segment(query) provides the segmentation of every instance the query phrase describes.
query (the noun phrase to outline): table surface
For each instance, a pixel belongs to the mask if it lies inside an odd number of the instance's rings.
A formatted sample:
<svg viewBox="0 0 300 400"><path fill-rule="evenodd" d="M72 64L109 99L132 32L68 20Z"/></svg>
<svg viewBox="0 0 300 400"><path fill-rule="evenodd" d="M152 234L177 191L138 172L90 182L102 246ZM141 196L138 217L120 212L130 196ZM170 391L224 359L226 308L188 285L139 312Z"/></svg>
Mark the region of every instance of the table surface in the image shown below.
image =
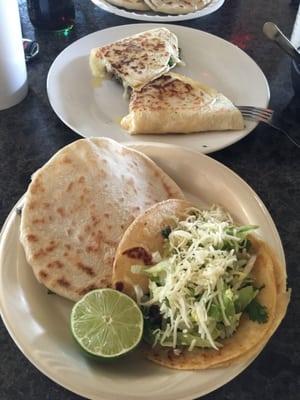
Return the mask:
<svg viewBox="0 0 300 400"><path fill-rule="evenodd" d="M211 154L213 158L220 161L240 175L259 195L269 210L279 231L285 251L289 278L289 286L293 289L292 299L285 319L262 353L242 374L220 389L206 396L206 400L225 399L295 400L300 390L300 293L297 289L300 285L299 207L300 201L300 177L299 150L282 135L269 127L260 125L249 136L227 149ZM26 2L21 0L20 5L23 33L24 37L38 40L40 47L40 56L28 66L30 91L25 100L13 108L0 112L0 224L2 224L13 205L26 190L31 174L45 162L55 151L79 138L57 118L50 106L46 92L46 79L48 70L55 57L67 46L75 40L95 31L117 25L127 24L136 22L109 14L99 9L87 0L76 1L76 24L69 36L35 31L28 20ZM284 0L226 0L224 6L212 15L179 24L210 32L234 43L252 57L262 69L268 79L271 91L271 107L283 113L292 125L291 133L300 139L300 100L294 96L290 74L290 60L275 45L264 38L261 27L266 20L276 22L289 37L292 33L297 12L297 4ZM0 323L1 360L0 367L0 399L24 399L80 399L80 397L62 388L41 374L21 353L10 337L4 326Z"/></svg>

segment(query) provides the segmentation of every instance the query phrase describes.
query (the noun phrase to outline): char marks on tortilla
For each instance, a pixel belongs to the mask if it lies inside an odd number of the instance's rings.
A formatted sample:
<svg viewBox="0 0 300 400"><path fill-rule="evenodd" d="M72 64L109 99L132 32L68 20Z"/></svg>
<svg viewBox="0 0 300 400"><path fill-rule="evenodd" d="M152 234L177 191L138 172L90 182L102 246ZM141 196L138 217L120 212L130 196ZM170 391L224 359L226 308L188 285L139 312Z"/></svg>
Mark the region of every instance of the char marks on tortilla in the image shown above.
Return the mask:
<svg viewBox="0 0 300 400"><path fill-rule="evenodd" d="M161 27L136 34L101 47L92 49L90 55L89 62L92 74L96 77L102 79L109 73L121 80L125 88L129 87L134 89L139 90L149 82L163 75L180 62L178 44L178 40L175 34L168 30L167 28Z"/></svg>
<svg viewBox="0 0 300 400"><path fill-rule="evenodd" d="M260 324L249 319L247 314L243 314L239 326L232 336L222 340L222 347L218 350L202 348L195 348L190 352L187 347L180 347L179 353L175 353L172 347L144 344L144 351L148 359L156 363L169 368L190 370L225 367L241 362L247 362L258 353L268 341L279 325L285 315L290 298L290 291L286 289L286 275L283 267L278 263L276 255L266 243L251 235L250 240L257 257L251 273L255 285L262 288L257 297L258 301L265 306L268 312L268 322ZM147 293L149 289L149 281L147 275L132 271L132 265L137 265L137 260L129 253L128 249L136 248L143 249L150 254L158 251L162 254L165 241L160 231L167 226L173 227L175 215L180 220L186 217L185 210L193 205L181 200L167 200L153 206L135 219L125 233L118 247L114 263L113 282L115 287L122 284L122 291L136 299L136 287L140 287L143 293ZM139 259L138 264L144 264Z"/></svg>
<svg viewBox="0 0 300 400"><path fill-rule="evenodd" d="M239 110L234 106L230 100L216 90L206 86L192 79L182 75L170 72L144 86L140 91L133 91L130 99L129 114L121 120L121 126L132 134L152 134L175 133L187 133L220 130L238 130L243 129L244 125L243 118Z"/></svg>
<svg viewBox="0 0 300 400"><path fill-rule="evenodd" d="M211 0L167 0L169 1L161 0L145 0L145 2L153 11L168 14L175 14L173 15L191 13L199 10L205 7L213 1Z"/></svg>
<svg viewBox="0 0 300 400"><path fill-rule="evenodd" d="M34 174L26 194L24 207L22 213L20 238L23 245L28 263L32 266L36 278L53 292L75 301L92 289L111 286L112 268L116 248L125 230L136 217L147 208L162 200L170 198L184 198L181 190L156 164L143 154L121 145L114 141L106 138L92 138L79 140L63 148L57 153L40 169Z"/></svg>

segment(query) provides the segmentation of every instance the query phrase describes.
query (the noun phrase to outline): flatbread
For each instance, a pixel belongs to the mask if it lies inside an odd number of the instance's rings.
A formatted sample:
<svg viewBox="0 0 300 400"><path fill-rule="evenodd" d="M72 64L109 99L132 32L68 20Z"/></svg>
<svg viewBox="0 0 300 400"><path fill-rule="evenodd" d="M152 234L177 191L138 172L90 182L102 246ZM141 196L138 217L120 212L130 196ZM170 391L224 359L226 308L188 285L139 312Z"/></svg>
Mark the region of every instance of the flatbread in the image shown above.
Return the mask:
<svg viewBox="0 0 300 400"><path fill-rule="evenodd" d="M92 74L100 80L105 78L109 74L122 81L124 88L130 87L138 91L148 83L166 73L178 63L180 62L178 44L178 40L175 34L163 27L150 30L131 36L101 47L92 49L90 53L89 62Z"/></svg>
<svg viewBox="0 0 300 400"><path fill-rule="evenodd" d="M208 131L235 130L240 130L244 128L244 123L243 118L239 110L233 105L231 101L222 94L213 89L203 85L185 76L169 72L156 80L151 82L139 91L133 91L130 101L129 108L129 114L121 120L121 127L132 134L153 134L176 133L188 133Z"/></svg>
<svg viewBox="0 0 300 400"><path fill-rule="evenodd" d="M21 220L20 240L23 245L28 263L30 264L37 279L53 292L75 301L92 289L111 286L113 260L117 246L126 229L138 215L150 206L164 199L184 197L178 186L152 161L140 152L123 146L112 140L105 138L92 138L79 140L63 148L57 153L40 169L34 174L26 194Z"/></svg>
<svg viewBox="0 0 300 400"><path fill-rule="evenodd" d="M205 7L210 4L212 0L170 0L166 1L162 0L145 0L145 2L153 11L158 12L169 14L185 14L197 11Z"/></svg>
<svg viewBox="0 0 300 400"><path fill-rule="evenodd" d="M213 349L203 349L195 348L190 352L186 349L179 355L174 354L173 349L157 345L153 349L150 345L144 344L144 352L149 359L163 366L178 369L202 369L222 367L249 360L257 354L267 342L279 325L286 312L290 297L290 293L286 289L286 283L284 270L278 262L274 263L275 256L264 242L253 237L251 241L255 248L257 258L252 271L252 275L257 286L265 285L265 288L261 290L257 298L268 310L269 319L267 323L259 324L250 320L247 315L243 315L237 331L229 338L222 341L223 347L217 351ZM172 215L176 215L180 219L186 208L192 205L183 200L167 200L152 207L134 221L125 233L118 247L114 264L113 284L121 289L130 296L135 297L134 285L140 285L144 292L147 292L148 280L143 274L131 273L131 265L136 264L136 260L129 257L127 250L135 247L142 248L151 253L162 250L163 240L161 233L161 229L167 226L172 226L173 220Z"/></svg>
<svg viewBox="0 0 300 400"><path fill-rule="evenodd" d="M151 9L147 6L143 0L105 0L110 4L130 10L137 10L142 11Z"/></svg>

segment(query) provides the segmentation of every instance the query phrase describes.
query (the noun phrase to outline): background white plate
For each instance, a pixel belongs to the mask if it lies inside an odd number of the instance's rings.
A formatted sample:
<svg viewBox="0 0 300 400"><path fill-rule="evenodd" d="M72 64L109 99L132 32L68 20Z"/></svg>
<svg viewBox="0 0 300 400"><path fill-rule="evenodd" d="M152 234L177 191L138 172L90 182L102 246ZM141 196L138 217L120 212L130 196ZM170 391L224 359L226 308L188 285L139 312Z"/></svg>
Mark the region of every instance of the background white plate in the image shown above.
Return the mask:
<svg viewBox="0 0 300 400"><path fill-rule="evenodd" d="M248 364L241 364L227 368L203 371L178 371L160 367L142 358L138 351L114 362L97 363L85 357L72 338L69 326L69 316L72 302L55 295L48 295L46 288L38 283L25 259L23 249L19 241L20 216L16 215L15 207L8 217L2 231L0 245L0 301L2 318L10 334L20 349L31 362L46 375L59 384L89 399L106 400L179 400L192 399L205 394L223 385L245 369ZM135 147L149 156L173 178L191 199L203 206L218 203L226 208L241 223L259 224L260 228L258 233L275 249L279 260L285 269L284 253L278 233L270 215L261 201L248 185L229 169L216 161L200 153L170 145L146 144Z"/></svg>
<svg viewBox="0 0 300 400"><path fill-rule="evenodd" d="M225 0L212 0L212 2L204 8L198 11L186 14L176 15L172 15L160 14L150 11L139 11L127 10L113 5L104 0L91 0L95 5L104 10L113 14L131 19L132 19L150 22L171 22L187 20L195 19L203 16L208 15L216 11L223 5Z"/></svg>
<svg viewBox="0 0 300 400"><path fill-rule="evenodd" d="M130 135L121 129L119 122L122 116L128 114L128 100L123 98L123 89L120 84L112 80L105 80L101 87L95 87L89 68L88 57L91 49L151 28L162 26L158 24L135 24L115 27L93 33L75 42L64 50L53 63L49 71L47 82L47 90L50 103L59 118L72 129L83 136L107 136L119 142L142 142L146 141L167 143L185 146L207 153L221 149L234 143L242 138L255 128L256 123L247 121L245 130L239 131L214 132L183 135ZM208 33L185 27L173 25L168 25L169 29L173 31L178 37L183 59L186 63L186 67L180 67L173 69L218 89L237 105L251 105L261 107L267 107L269 99L269 89L268 84L263 73L254 61L245 53L237 47L222 39Z"/></svg>

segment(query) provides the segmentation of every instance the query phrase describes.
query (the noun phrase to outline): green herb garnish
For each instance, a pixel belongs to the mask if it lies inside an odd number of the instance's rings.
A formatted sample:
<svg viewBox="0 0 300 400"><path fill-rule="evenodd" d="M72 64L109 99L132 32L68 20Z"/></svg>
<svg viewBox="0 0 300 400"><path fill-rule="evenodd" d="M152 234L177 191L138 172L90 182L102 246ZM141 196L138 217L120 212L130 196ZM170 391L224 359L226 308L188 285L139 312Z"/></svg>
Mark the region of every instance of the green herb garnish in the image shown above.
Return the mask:
<svg viewBox="0 0 300 400"><path fill-rule="evenodd" d="M253 299L249 305L245 308L245 311L248 315L250 320L260 323L266 323L268 320L268 315L267 308L259 303L256 299Z"/></svg>
<svg viewBox="0 0 300 400"><path fill-rule="evenodd" d="M166 227L161 230L161 235L164 237L162 238L168 239L169 236L171 232L171 230L170 226L168 226Z"/></svg>

